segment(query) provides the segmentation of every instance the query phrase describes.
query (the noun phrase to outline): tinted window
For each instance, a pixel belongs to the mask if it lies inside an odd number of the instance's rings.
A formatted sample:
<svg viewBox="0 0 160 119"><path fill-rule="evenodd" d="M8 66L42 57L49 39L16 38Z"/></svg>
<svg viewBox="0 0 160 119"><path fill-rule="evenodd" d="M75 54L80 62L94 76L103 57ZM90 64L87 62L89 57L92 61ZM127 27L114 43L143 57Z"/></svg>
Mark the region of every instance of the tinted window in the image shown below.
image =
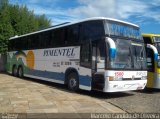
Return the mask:
<svg viewBox="0 0 160 119"><path fill-rule="evenodd" d="M89 21L91 22L86 22L82 24L82 33L81 31L82 34L80 35L84 35L83 36L82 40L86 40L90 39L94 40L100 37L104 36L104 32L103 21Z"/></svg>
<svg viewBox="0 0 160 119"><path fill-rule="evenodd" d="M149 37L143 37L145 45L146 44L153 44L151 38Z"/></svg>
<svg viewBox="0 0 160 119"><path fill-rule="evenodd" d="M59 46L64 46L65 44L65 29L55 29L53 32L53 34L54 46L58 47Z"/></svg>
<svg viewBox="0 0 160 119"><path fill-rule="evenodd" d="M37 45L38 45L37 40L37 35L31 35L30 37L29 35L30 43L30 48L33 49L38 48Z"/></svg>
<svg viewBox="0 0 160 119"><path fill-rule="evenodd" d="M148 71L153 72L154 70L154 54L153 50L149 49L151 48L146 48L147 62L147 67Z"/></svg>
<svg viewBox="0 0 160 119"><path fill-rule="evenodd" d="M47 31L45 34L45 38L44 39L46 46L46 48L50 48L54 46L53 37L52 31Z"/></svg>
<svg viewBox="0 0 160 119"><path fill-rule="evenodd" d="M79 29L78 25L72 25L74 26L69 26L67 29L67 40L66 38L67 42L67 45L75 45L79 43Z"/></svg>
<svg viewBox="0 0 160 119"><path fill-rule="evenodd" d="M81 45L81 66L83 66L89 68L91 67L91 57L90 44L89 43L85 43Z"/></svg>
<svg viewBox="0 0 160 119"><path fill-rule="evenodd" d="M15 39L13 40L9 40L9 44L8 47L9 51L14 51L15 49Z"/></svg>
<svg viewBox="0 0 160 119"><path fill-rule="evenodd" d="M20 38L18 38L14 40L14 46L15 50L21 50L23 47L23 40Z"/></svg>

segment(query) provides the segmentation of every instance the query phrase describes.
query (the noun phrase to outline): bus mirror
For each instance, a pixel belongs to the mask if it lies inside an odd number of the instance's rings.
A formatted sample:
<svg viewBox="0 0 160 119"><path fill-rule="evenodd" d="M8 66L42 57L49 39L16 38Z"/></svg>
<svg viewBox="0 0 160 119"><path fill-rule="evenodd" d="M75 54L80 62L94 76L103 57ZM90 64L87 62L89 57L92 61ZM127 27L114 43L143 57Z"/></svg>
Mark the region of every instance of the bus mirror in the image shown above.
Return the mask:
<svg viewBox="0 0 160 119"><path fill-rule="evenodd" d="M113 41L110 37L109 39L107 36L105 40L106 44L109 44L109 55L110 59L114 59L116 54L116 45L114 41L114 39ZM107 46L107 45L106 45L106 46Z"/></svg>
<svg viewBox="0 0 160 119"><path fill-rule="evenodd" d="M154 54L154 60L157 61L158 59L158 52L156 47L150 44L147 44L147 48L151 48L149 49L153 50Z"/></svg>

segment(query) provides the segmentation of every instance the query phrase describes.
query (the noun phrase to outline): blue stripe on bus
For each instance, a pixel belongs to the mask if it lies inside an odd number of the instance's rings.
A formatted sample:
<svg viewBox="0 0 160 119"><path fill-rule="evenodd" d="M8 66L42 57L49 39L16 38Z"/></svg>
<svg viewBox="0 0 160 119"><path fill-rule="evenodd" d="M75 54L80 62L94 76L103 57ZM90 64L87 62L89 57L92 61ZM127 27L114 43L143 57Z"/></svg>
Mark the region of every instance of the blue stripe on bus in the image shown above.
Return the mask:
<svg viewBox="0 0 160 119"><path fill-rule="evenodd" d="M154 57L155 61L159 60L158 59L158 54L156 53L155 52Z"/></svg>
<svg viewBox="0 0 160 119"><path fill-rule="evenodd" d="M29 70L26 74L34 76L46 78L51 79L57 80L64 81L65 77L65 74L63 73L54 72L46 71L35 70L31 69L32 70ZM82 85L87 86L91 86L91 77L89 76L85 76L79 75L79 84Z"/></svg>
<svg viewBox="0 0 160 119"><path fill-rule="evenodd" d="M29 75L33 75L34 76L46 78L59 80L64 81L64 77L65 77L64 73L60 73L47 71L34 70L32 69L28 71L27 74Z"/></svg>
<svg viewBox="0 0 160 119"><path fill-rule="evenodd" d="M112 48L110 48L109 51L110 54L110 58L115 58L116 53L116 49Z"/></svg>
<svg viewBox="0 0 160 119"><path fill-rule="evenodd" d="M91 79L92 81L91 77L87 76L81 76L80 74L79 79L79 84L82 85L87 86L91 86Z"/></svg>

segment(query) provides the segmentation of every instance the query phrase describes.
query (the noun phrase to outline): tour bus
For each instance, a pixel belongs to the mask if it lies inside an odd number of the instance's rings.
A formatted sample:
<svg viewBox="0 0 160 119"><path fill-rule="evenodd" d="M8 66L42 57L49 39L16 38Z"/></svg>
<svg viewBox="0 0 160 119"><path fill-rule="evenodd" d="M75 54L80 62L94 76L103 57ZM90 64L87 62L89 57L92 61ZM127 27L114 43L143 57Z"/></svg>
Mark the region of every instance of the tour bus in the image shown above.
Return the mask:
<svg viewBox="0 0 160 119"><path fill-rule="evenodd" d="M146 86L147 80L146 57L144 42L138 26L134 24L114 19L102 17L90 18L79 21L80 22L62 24L38 31L19 36L16 36L9 39L9 48L7 60L7 71L14 76L23 77L23 76L62 84L66 84L70 90L77 91L78 89L91 90L96 90L106 92L113 92L135 90L141 90Z"/></svg>
<svg viewBox="0 0 160 119"><path fill-rule="evenodd" d="M146 87L149 88L155 88L160 89L160 60L159 56L160 50L160 35L156 34L141 34L143 35L144 43L149 45L146 46L146 48L147 62L148 72L147 83Z"/></svg>

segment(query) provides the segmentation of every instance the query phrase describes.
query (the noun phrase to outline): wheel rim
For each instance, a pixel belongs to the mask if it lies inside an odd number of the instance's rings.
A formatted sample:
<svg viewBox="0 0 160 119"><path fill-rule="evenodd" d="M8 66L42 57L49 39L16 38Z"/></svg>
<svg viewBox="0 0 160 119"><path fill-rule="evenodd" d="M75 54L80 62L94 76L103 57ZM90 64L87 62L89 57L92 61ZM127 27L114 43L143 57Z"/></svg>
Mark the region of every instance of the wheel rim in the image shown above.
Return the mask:
<svg viewBox="0 0 160 119"><path fill-rule="evenodd" d="M14 69L14 75L16 75L17 71L15 66Z"/></svg>
<svg viewBox="0 0 160 119"><path fill-rule="evenodd" d="M21 78L22 74L22 68L20 68L19 71L19 75Z"/></svg>
<svg viewBox="0 0 160 119"><path fill-rule="evenodd" d="M71 78L69 82L70 87L72 90L75 86L76 88L77 82L75 78Z"/></svg>

